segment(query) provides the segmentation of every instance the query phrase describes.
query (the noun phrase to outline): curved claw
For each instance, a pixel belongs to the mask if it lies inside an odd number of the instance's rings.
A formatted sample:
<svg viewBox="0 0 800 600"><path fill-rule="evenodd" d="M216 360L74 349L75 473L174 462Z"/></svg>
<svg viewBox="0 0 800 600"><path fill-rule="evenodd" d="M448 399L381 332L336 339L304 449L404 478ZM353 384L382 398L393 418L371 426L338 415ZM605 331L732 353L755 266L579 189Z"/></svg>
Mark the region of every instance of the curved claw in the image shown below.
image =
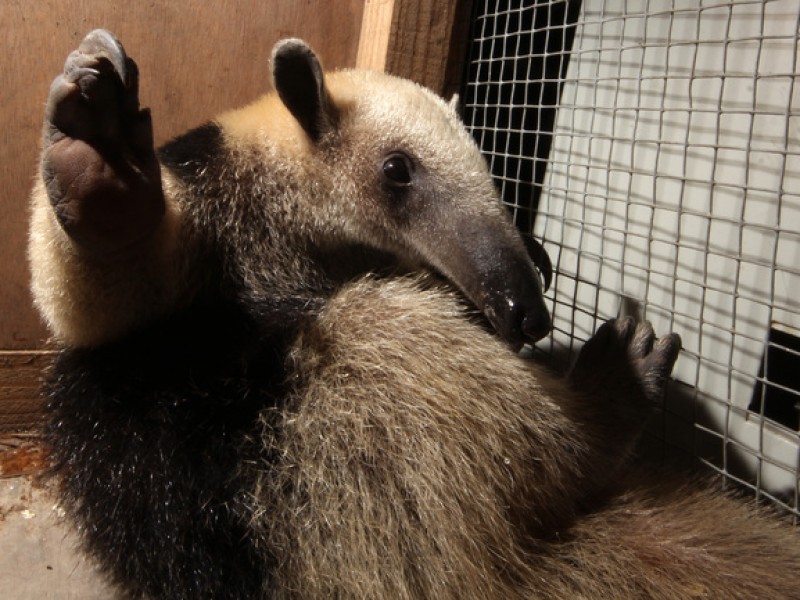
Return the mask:
<svg viewBox="0 0 800 600"><path fill-rule="evenodd" d="M543 279L544 287L544 291L548 290L552 281L553 271L551 259L541 243L526 234L522 236L529 256L539 271Z"/></svg>
<svg viewBox="0 0 800 600"><path fill-rule="evenodd" d="M77 50L78 54L88 55L96 57L103 57L109 61L122 82L127 84L128 80L127 56L122 45L116 37L110 32L104 29L95 29L88 34L82 41Z"/></svg>

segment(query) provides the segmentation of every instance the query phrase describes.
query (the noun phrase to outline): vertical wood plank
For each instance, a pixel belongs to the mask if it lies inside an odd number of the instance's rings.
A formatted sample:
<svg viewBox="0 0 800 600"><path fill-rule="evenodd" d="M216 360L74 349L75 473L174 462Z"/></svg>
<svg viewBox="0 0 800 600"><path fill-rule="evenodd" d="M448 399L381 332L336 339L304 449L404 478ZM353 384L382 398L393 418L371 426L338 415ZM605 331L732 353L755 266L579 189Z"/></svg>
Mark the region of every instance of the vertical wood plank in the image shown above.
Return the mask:
<svg viewBox="0 0 800 600"><path fill-rule="evenodd" d="M386 66L388 72L405 77L411 78L436 91L440 91L443 87L450 36L450 25L453 20L457 0L398 0L394 14L390 43L387 53Z"/></svg>
<svg viewBox="0 0 800 600"><path fill-rule="evenodd" d="M359 43L356 61L356 67L380 71L385 71L395 7L395 0L365 0L362 22L359 39Z"/></svg>
<svg viewBox="0 0 800 600"><path fill-rule="evenodd" d="M447 98L456 93L460 93L465 80L465 70L469 50L474 0L458 0L451 25L450 42L448 50L448 56L444 78L443 87L440 93Z"/></svg>
<svg viewBox="0 0 800 600"><path fill-rule="evenodd" d="M473 0L365 0L364 11L357 60L357 67L380 70L411 79L446 97L460 90L464 62L467 49L467 39Z"/></svg>
<svg viewBox="0 0 800 600"><path fill-rule="evenodd" d="M385 66L387 72L414 80L442 95L448 95L456 91L459 83L449 76L454 70L460 74L460 65L463 61L464 33L471 9L471 0L395 0Z"/></svg>

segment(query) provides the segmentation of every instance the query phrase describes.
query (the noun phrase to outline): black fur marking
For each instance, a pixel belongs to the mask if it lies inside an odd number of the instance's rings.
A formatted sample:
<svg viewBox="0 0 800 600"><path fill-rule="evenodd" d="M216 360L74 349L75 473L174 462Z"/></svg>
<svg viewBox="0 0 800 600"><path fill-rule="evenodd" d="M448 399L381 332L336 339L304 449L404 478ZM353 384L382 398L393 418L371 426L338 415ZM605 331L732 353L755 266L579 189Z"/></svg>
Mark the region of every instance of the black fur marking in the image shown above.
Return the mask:
<svg viewBox="0 0 800 600"><path fill-rule="evenodd" d="M255 289L244 282L257 272L262 273L262 264L248 262L248 258L271 256L271 266L288 264L293 256L313 253L315 249L304 247L306 241L291 238L284 229L286 224L273 222L266 207L274 204L278 195L287 191L277 189L288 182L277 183L274 176L261 161L261 157L245 148L233 150L226 146L222 130L218 124L208 123L174 139L159 150L159 156L163 164L186 185L185 197L188 207L186 217L192 227L200 236L208 272L213 272L222 294L249 313L265 336L285 336L321 309L326 298L334 289L320 268L313 273L282 272L276 276L277 286L268 281ZM291 284L298 281L312 282L294 289Z"/></svg>
<svg viewBox="0 0 800 600"><path fill-rule="evenodd" d="M50 417L45 434L52 449L53 469L60 478L64 507L81 528L87 550L105 566L112 580L135 597L143 595L154 598L259 598L270 567L256 551L259 541L249 525L250 497L256 468L263 469L269 458L260 446L253 448L258 413L284 395L283 347L264 347L249 320L227 305L209 302L161 322L118 343L96 350L64 350L56 360L47 383Z"/></svg>
<svg viewBox="0 0 800 600"><path fill-rule="evenodd" d="M209 166L217 163L225 158L226 154L222 132L220 126L214 123L207 123L178 137L167 143L158 150L158 156L162 164L168 168L177 176L190 184L196 184L204 175Z"/></svg>
<svg viewBox="0 0 800 600"><path fill-rule="evenodd" d="M315 54L303 43L296 40L287 40L277 46L272 61L273 77L276 90L283 103L301 125L312 141L318 142L324 134L334 129L337 118L336 112L326 90L321 66Z"/></svg>

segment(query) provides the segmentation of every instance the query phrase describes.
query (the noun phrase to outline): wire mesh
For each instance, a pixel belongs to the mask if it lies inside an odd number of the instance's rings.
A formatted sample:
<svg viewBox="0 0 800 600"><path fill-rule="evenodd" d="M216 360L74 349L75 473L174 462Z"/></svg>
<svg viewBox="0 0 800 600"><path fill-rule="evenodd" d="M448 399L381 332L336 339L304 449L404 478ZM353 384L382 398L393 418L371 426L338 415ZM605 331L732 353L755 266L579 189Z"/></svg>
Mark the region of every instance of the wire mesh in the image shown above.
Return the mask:
<svg viewBox="0 0 800 600"><path fill-rule="evenodd" d="M684 344L659 426L652 431L666 453L689 452L719 472L799 516L798 489L800 375L800 93L796 87L800 1L608 0L604 2L476 0L471 51L463 94L466 121L484 151L504 199L520 228L543 241L557 271L549 297L555 330L543 348L553 353L572 352L605 320L617 315L624 297L635 300L657 331L679 331Z"/></svg>

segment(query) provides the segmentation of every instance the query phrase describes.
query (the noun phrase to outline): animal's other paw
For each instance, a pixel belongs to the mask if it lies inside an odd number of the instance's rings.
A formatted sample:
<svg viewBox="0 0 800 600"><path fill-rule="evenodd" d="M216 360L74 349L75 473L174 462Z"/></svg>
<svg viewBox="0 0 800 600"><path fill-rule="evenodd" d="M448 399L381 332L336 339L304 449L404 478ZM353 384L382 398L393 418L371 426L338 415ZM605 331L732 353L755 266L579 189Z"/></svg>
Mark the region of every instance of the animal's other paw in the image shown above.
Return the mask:
<svg viewBox="0 0 800 600"><path fill-rule="evenodd" d="M103 256L113 255L134 245L153 231L165 211L159 167L154 148L149 110L140 110L138 96L138 70L134 61L127 57L120 42L107 30L93 30L67 58L63 72L52 83L45 111L44 138L41 171L54 212L65 231L85 249Z"/></svg>
<svg viewBox="0 0 800 600"><path fill-rule="evenodd" d="M571 381L576 388L589 393L614 396L635 395L637 400L650 404L657 402L663 397L667 381L681 348L681 339L675 332L657 339L650 322L638 322L630 316L605 322L582 349L570 376Z"/></svg>

